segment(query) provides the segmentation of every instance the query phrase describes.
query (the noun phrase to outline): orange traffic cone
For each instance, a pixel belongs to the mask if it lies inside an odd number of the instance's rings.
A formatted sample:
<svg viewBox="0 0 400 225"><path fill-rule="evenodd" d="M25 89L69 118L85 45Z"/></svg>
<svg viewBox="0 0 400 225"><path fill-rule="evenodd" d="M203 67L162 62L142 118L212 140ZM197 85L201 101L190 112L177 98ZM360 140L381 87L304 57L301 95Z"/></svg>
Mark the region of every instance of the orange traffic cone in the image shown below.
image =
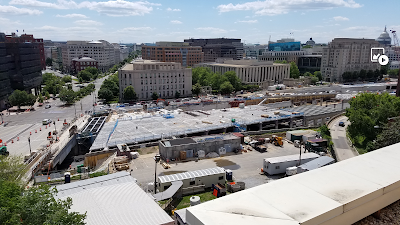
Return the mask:
<svg viewBox="0 0 400 225"><path fill-rule="evenodd" d="M13 140L12 138L12 143L14 143Z"/></svg>
<svg viewBox="0 0 400 225"><path fill-rule="evenodd" d="M4 142L4 146L7 146L7 142Z"/></svg>
<svg viewBox="0 0 400 225"><path fill-rule="evenodd" d="M47 130L47 126L46 124L46 128Z"/></svg>
<svg viewBox="0 0 400 225"><path fill-rule="evenodd" d="M32 134L30 131L30 136Z"/></svg>
<svg viewBox="0 0 400 225"><path fill-rule="evenodd" d="M19 137L17 137L17 141L19 141Z"/></svg>
<svg viewBox="0 0 400 225"><path fill-rule="evenodd" d="M37 130L35 130L35 133L37 133Z"/></svg>
<svg viewBox="0 0 400 225"><path fill-rule="evenodd" d="M40 130L41 132L41 127Z"/></svg>

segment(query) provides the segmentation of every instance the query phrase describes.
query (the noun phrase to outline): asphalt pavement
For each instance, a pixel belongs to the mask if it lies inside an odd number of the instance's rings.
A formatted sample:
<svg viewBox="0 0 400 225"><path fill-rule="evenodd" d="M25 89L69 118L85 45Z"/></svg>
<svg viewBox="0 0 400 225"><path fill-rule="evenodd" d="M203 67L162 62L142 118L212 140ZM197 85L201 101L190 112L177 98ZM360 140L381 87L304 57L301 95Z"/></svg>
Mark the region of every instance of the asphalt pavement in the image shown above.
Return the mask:
<svg viewBox="0 0 400 225"><path fill-rule="evenodd" d="M94 93L83 98L74 104L75 105L66 106L58 99L54 100L50 100L41 107L36 106L34 111L19 113L11 113L9 116L6 111L3 111L4 115L3 118L4 122L9 122L6 127L0 125L0 138L3 142L7 142L7 148L11 155L24 155L28 154L30 150L28 141L28 137L30 138L31 150L34 151L37 149L43 148L48 143L47 138L48 132L54 130L55 126L51 123L50 127L41 124L44 119L51 119L52 121L56 121L56 127L59 132L62 127L62 123L66 120L68 123L76 116L78 117L86 111L93 111L93 104L96 100L97 94L100 87L105 78L102 78L95 81L94 82L96 89ZM44 105L51 104L51 108L46 109Z"/></svg>
<svg viewBox="0 0 400 225"><path fill-rule="evenodd" d="M335 118L328 126L330 130L332 139L334 145L334 149L336 154L337 160L340 161L357 156L358 154L355 149L353 149L350 145L348 140L346 136L346 129L348 125L350 125L348 118L344 116L340 116L340 117ZM343 122L345 123L345 127L343 127L339 126L339 122Z"/></svg>

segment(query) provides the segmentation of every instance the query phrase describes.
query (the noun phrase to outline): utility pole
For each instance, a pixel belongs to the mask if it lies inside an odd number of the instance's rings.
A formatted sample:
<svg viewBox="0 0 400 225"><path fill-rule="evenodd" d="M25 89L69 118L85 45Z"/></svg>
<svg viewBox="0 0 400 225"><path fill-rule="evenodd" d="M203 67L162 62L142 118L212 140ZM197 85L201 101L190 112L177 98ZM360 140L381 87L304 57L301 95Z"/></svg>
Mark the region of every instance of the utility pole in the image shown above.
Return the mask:
<svg viewBox="0 0 400 225"><path fill-rule="evenodd" d="M30 152L31 155L31 148L30 141L30 137L28 137L28 140Z"/></svg>
<svg viewBox="0 0 400 225"><path fill-rule="evenodd" d="M161 158L159 154L156 154L154 158L155 162L155 173L154 188L154 194L156 194L157 188L157 164L160 160Z"/></svg>
<svg viewBox="0 0 400 225"><path fill-rule="evenodd" d="M80 101L81 107L81 113L83 113L82 100Z"/></svg>

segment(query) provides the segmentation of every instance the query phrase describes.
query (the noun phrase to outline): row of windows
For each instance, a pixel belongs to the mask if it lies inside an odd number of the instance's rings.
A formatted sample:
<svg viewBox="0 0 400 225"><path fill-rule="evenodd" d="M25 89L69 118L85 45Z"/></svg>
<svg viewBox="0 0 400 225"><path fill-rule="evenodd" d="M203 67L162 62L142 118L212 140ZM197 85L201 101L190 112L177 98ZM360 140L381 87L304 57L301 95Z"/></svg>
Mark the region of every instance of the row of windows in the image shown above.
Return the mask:
<svg viewBox="0 0 400 225"><path fill-rule="evenodd" d="M164 83L162 84L168 83L166 84L170 83L174 83L174 80L177 84L179 80L179 84L180 83L184 83L185 82L184 78L179 78L179 79L178 81L178 78L175 78L175 80L173 78L170 82L170 79L159 79L159 84ZM153 80L151 79L149 80L141 80L141 84L143 85L144 84L149 84L147 83L152 84L153 82ZM156 79L154 79L154 84L156 84Z"/></svg>
<svg viewBox="0 0 400 225"><path fill-rule="evenodd" d="M158 86L158 90L163 90L176 89L180 89L185 88L184 84L179 84L179 87L176 83L174 87L174 85L163 85ZM151 91L153 90L157 90L157 86L142 86L141 91L146 91L150 90ZM125 85L127 85L126 82Z"/></svg>

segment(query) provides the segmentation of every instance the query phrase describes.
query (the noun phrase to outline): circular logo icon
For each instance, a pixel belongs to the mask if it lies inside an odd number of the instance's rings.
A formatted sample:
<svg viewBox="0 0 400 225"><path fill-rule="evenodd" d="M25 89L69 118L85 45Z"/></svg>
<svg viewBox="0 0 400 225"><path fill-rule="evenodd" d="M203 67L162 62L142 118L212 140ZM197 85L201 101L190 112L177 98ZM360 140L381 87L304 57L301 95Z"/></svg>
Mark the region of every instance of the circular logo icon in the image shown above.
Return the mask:
<svg viewBox="0 0 400 225"><path fill-rule="evenodd" d="M383 66L388 64L389 60L387 56L385 55L381 55L378 59L379 64Z"/></svg>

